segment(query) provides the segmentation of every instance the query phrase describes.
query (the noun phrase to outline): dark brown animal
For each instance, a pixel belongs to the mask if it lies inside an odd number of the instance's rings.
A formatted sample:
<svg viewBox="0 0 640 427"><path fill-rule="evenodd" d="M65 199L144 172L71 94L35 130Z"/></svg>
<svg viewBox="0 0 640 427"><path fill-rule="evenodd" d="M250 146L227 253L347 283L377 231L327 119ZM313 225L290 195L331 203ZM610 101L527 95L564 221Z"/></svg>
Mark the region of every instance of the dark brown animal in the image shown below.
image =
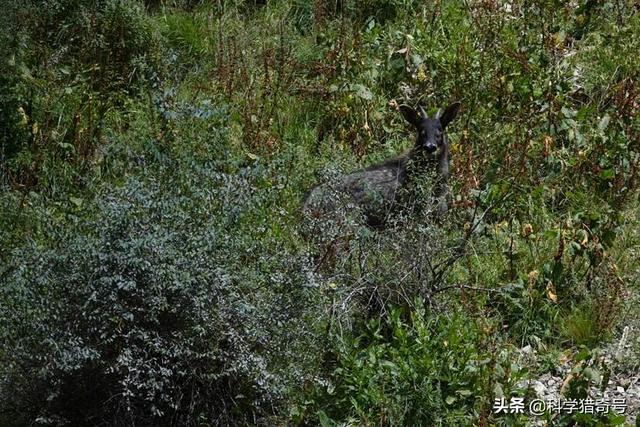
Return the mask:
<svg viewBox="0 0 640 427"><path fill-rule="evenodd" d="M447 198L448 192L447 180L449 175L450 152L445 132L447 125L456 117L461 103L456 102L447 107L442 113L430 119L421 106L418 111L408 106L401 106L400 110L404 117L415 129L417 133L415 143L412 149L396 157L313 188L308 193L304 201L303 210L304 214L312 219L319 220L334 219L357 212L363 215L366 225L375 228L384 228L388 223L389 215L416 198L415 187L422 184L421 180L431 174L434 178L430 194L431 202L438 214L444 214L448 208Z"/></svg>

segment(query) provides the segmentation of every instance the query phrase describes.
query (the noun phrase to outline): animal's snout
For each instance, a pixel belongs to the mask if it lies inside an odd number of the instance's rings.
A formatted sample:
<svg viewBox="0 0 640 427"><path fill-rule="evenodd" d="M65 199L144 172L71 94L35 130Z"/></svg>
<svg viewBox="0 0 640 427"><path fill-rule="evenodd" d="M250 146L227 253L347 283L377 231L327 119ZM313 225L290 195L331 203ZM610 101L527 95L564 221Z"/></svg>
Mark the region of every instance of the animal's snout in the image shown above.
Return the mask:
<svg viewBox="0 0 640 427"><path fill-rule="evenodd" d="M429 143L425 144L425 149L429 154L434 153L437 149L437 145L433 143Z"/></svg>

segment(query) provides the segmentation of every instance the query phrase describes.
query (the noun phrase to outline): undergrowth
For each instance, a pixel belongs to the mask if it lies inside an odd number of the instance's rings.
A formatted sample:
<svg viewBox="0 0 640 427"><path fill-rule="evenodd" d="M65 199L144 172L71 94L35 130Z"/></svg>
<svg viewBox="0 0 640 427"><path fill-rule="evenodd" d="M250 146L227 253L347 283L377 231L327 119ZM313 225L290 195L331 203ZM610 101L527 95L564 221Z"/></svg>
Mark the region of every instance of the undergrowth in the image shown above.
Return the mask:
<svg viewBox="0 0 640 427"><path fill-rule="evenodd" d="M0 337L0 424L21 424L354 425L524 425L527 416L494 414L494 398L519 394L516 383L542 373L549 366L521 363L514 355L526 345L551 354L577 354L574 363L599 369L596 354L631 319L637 319L638 266L639 67L640 17L633 1L523 2L479 1L222 1L218 2L109 0L105 2L55 0L46 2L2 2L0 16L0 279ZM380 232L358 227L331 253L302 236L300 208L305 191L323 180L393 156L409 146L410 135L396 106L423 104L431 114L453 100L463 103L459 119L448 130L452 151L452 209L445 220L435 224L425 217L401 217L393 228ZM597 415L556 420L561 425L614 425L617 419ZM585 377L578 372L573 388L583 394Z"/></svg>

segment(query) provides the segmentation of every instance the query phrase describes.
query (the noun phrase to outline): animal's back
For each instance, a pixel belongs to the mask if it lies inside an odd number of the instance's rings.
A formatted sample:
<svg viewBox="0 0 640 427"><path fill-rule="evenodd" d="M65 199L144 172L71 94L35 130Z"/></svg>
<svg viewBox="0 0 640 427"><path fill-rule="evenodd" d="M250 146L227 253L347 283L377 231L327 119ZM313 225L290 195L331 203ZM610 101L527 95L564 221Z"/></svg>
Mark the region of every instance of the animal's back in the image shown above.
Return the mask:
<svg viewBox="0 0 640 427"><path fill-rule="evenodd" d="M369 225L380 225L394 204L399 190L405 179L405 172L406 160L403 155L394 159L345 176L338 180L315 187L308 194L305 200L303 209L307 215L317 218L325 218L329 215L333 215L341 210L349 211L354 207L360 208Z"/></svg>

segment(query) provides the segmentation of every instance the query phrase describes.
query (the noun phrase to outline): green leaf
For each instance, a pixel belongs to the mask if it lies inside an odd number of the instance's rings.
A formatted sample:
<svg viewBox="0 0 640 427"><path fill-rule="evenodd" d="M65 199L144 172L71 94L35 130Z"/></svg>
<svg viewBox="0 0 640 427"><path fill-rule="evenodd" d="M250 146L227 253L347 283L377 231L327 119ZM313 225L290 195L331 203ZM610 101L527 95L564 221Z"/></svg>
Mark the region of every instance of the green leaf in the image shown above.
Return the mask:
<svg viewBox="0 0 640 427"><path fill-rule="evenodd" d="M610 180L614 178L615 177L615 173L613 169L605 169L600 172L600 178L604 180Z"/></svg>
<svg viewBox="0 0 640 427"><path fill-rule="evenodd" d="M375 19L371 18L368 23L367 26L366 31L368 32L372 30L375 26Z"/></svg>
<svg viewBox="0 0 640 427"><path fill-rule="evenodd" d="M583 372L584 376L591 380L593 383L597 384L601 381L601 376L599 372L595 369L591 367L586 367Z"/></svg>
<svg viewBox="0 0 640 427"><path fill-rule="evenodd" d="M613 426L622 425L624 425L627 416L621 415L610 414L608 418L609 423ZM636 425L638 425L638 420L640 420L640 417L636 419Z"/></svg>
<svg viewBox="0 0 640 427"><path fill-rule="evenodd" d="M603 131L608 125L610 121L610 116L607 114L605 114L600 121L598 125L598 129L601 131Z"/></svg>
<svg viewBox="0 0 640 427"><path fill-rule="evenodd" d="M582 348L576 355L574 358L576 362L577 362L589 359L591 356L591 355L588 349L584 348Z"/></svg>
<svg viewBox="0 0 640 427"><path fill-rule="evenodd" d="M543 93L543 91L541 87L539 86L535 86L533 90L534 97L537 98L541 97Z"/></svg>
<svg viewBox="0 0 640 427"><path fill-rule="evenodd" d="M317 414L321 427L331 427L335 426L335 424L328 416L323 410L321 410L317 412Z"/></svg>
<svg viewBox="0 0 640 427"><path fill-rule="evenodd" d="M496 383L493 389L494 396L498 398L505 397L503 389L501 384L500 383Z"/></svg>
<svg viewBox="0 0 640 427"><path fill-rule="evenodd" d="M368 88L361 84L355 84L351 85L351 90L360 98L368 101L373 99L373 95L372 93Z"/></svg>
<svg viewBox="0 0 640 427"><path fill-rule="evenodd" d="M456 400L456 398L452 396L448 396L447 398L446 396L445 402L450 405L454 403Z"/></svg>
<svg viewBox="0 0 640 427"><path fill-rule="evenodd" d="M381 365L395 371L396 370L398 370L398 366L394 363L390 361L386 360L385 360L381 362Z"/></svg>
<svg viewBox="0 0 640 427"><path fill-rule="evenodd" d="M575 116L576 114L576 112L572 110L570 110L566 107L562 107L561 110L562 114L567 118L570 118Z"/></svg>

